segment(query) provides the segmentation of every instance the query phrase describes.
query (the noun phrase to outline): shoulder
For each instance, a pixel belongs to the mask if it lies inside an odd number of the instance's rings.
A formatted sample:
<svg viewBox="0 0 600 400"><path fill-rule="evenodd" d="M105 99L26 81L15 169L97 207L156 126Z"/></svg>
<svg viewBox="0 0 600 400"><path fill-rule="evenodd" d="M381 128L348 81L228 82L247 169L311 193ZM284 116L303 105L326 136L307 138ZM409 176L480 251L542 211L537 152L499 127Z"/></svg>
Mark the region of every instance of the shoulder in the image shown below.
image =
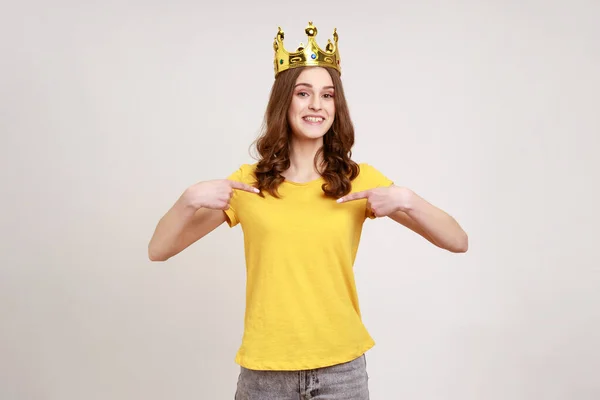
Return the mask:
<svg viewBox="0 0 600 400"><path fill-rule="evenodd" d="M257 163L252 164L241 164L238 169L229 175L228 179L244 183L251 184L256 180L254 173Z"/></svg>
<svg viewBox="0 0 600 400"><path fill-rule="evenodd" d="M359 173L353 182L353 184L357 190L364 190L374 188L376 187L389 186L393 184L393 181L377 168L371 164L364 162L360 162L362 163L358 163L359 169Z"/></svg>
<svg viewBox="0 0 600 400"><path fill-rule="evenodd" d="M373 165L365 162L360 162L358 163L357 163L359 167L359 178L362 174L363 178L364 176L368 176L379 172Z"/></svg>

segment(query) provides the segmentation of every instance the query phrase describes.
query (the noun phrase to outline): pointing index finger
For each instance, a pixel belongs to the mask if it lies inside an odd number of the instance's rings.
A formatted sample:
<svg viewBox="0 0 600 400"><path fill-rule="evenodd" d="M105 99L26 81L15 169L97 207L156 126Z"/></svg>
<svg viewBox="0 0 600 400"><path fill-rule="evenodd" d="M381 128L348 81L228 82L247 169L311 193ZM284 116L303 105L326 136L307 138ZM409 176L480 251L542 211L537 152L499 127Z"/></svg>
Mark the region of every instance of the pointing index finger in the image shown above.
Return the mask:
<svg viewBox="0 0 600 400"><path fill-rule="evenodd" d="M365 191L351 193L337 200L338 203L341 203L356 200L362 199L366 199L369 195L369 191L367 190Z"/></svg>
<svg viewBox="0 0 600 400"><path fill-rule="evenodd" d="M260 193L260 190L252 186L237 181L233 181L229 180L230 184L233 189L236 189L245 191L253 193Z"/></svg>

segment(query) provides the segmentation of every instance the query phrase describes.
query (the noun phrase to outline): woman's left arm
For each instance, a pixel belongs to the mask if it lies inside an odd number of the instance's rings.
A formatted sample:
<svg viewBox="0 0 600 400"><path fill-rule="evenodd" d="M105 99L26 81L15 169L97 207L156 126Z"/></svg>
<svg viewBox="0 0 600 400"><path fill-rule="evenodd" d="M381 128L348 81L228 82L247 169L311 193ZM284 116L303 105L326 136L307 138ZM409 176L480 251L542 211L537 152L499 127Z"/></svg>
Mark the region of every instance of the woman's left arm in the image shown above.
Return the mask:
<svg viewBox="0 0 600 400"><path fill-rule="evenodd" d="M376 217L387 216L423 237L436 246L455 253L465 253L468 249L468 236L455 219L446 212L431 204L408 188L393 185L388 187L383 187L349 194L338 200L339 203L360 199L367 199L367 205Z"/></svg>

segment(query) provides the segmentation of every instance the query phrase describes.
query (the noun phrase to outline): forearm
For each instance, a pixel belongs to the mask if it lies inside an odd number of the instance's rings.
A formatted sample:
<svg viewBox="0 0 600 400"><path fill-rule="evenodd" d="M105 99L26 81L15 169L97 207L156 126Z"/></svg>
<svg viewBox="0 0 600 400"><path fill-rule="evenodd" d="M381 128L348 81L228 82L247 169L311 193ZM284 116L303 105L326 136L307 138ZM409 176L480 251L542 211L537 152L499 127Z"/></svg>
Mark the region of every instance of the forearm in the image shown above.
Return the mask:
<svg viewBox="0 0 600 400"><path fill-rule="evenodd" d="M181 236L185 230L186 226L193 220L196 210L190 206L183 195L182 195L169 210L160 220L157 225L153 235L148 246L148 255L151 260L156 261L163 261L169 258L171 254L175 253Z"/></svg>
<svg viewBox="0 0 600 400"><path fill-rule="evenodd" d="M468 236L455 219L447 213L431 204L413 192L411 190L407 200L403 205L402 209L427 235L436 245L447 250L459 253L466 252L468 248Z"/></svg>

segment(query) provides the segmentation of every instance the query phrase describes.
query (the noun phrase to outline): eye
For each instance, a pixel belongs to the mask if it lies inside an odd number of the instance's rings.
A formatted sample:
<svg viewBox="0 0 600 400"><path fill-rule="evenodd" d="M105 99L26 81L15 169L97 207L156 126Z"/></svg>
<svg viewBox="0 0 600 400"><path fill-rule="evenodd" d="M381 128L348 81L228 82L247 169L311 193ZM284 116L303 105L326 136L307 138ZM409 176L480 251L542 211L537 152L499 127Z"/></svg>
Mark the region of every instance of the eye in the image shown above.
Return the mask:
<svg viewBox="0 0 600 400"><path fill-rule="evenodd" d="M335 96L332 94L328 94L330 93L326 94L323 96L326 98L332 98Z"/></svg>
<svg viewBox="0 0 600 400"><path fill-rule="evenodd" d="M297 95L301 97L305 97L308 96L308 93L304 92L298 92Z"/></svg>

